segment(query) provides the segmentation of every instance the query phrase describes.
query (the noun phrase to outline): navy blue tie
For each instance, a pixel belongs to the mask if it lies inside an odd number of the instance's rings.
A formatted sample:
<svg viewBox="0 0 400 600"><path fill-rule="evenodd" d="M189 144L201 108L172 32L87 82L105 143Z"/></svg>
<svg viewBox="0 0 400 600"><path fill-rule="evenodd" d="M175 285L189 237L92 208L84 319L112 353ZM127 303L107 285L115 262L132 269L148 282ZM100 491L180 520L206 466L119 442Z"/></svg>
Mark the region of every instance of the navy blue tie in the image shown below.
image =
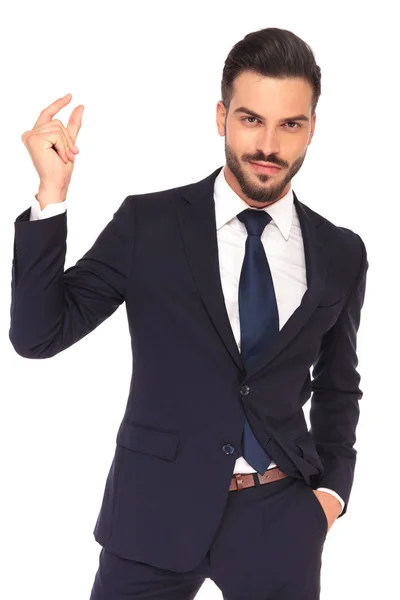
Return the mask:
<svg viewBox="0 0 400 600"><path fill-rule="evenodd" d="M274 288L269 265L261 239L261 235L266 225L271 221L272 217L265 211L261 209L246 209L237 215L238 219L246 226L248 236L246 240L245 255L242 267L239 284L239 310L241 337L241 354L246 370L252 366L253 362L260 355L264 355L269 345L279 331L279 318ZM264 474L271 462L271 459L259 443L246 417L243 435L243 455L246 461L260 474Z"/></svg>

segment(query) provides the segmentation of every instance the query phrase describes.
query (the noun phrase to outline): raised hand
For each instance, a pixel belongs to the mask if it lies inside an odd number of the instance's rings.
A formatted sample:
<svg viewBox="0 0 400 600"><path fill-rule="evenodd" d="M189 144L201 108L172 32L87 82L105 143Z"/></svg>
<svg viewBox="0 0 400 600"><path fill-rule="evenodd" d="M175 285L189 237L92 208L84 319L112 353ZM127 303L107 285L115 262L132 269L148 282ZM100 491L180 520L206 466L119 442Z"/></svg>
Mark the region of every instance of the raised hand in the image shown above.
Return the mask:
<svg viewBox="0 0 400 600"><path fill-rule="evenodd" d="M22 134L21 138L30 155L40 180L38 199L42 207L51 202L60 202L64 200L71 178L74 166L75 156L79 151L75 144L77 136L82 124L83 105L77 106L71 114L66 128L59 119L52 119L60 110L70 102L72 98L71 93L57 100L42 110L32 130L27 131Z"/></svg>

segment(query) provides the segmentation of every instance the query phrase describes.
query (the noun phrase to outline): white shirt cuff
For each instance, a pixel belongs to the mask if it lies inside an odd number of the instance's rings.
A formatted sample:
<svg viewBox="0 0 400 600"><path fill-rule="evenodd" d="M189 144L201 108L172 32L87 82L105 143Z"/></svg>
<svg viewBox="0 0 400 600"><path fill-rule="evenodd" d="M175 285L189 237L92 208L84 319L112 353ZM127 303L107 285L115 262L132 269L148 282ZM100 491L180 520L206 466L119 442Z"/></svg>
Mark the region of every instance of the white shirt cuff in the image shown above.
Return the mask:
<svg viewBox="0 0 400 600"><path fill-rule="evenodd" d="M41 210L39 201L35 198L31 207L30 221L38 220L55 216L61 214L66 211L66 204L67 200L57 203L52 203L45 206L43 210Z"/></svg>

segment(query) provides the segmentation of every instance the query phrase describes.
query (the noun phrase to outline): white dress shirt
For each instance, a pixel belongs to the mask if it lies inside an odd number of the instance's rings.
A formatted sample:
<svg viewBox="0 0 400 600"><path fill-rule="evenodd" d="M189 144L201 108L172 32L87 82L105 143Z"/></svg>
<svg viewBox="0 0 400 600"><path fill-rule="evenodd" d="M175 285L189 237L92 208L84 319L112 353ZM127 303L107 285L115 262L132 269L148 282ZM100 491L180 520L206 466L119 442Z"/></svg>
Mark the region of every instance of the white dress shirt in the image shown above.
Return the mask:
<svg viewBox="0 0 400 600"><path fill-rule="evenodd" d="M262 209L254 208L254 210L265 210L273 217L260 236L270 267L277 302L280 330L300 303L307 288L305 259L301 229L294 203L291 186L288 193L272 205ZM238 298L239 281L242 264L244 259L247 234L246 226L237 218L237 214L246 209L251 208L227 183L223 168L216 178L214 188L215 209L220 275L226 308L234 336L240 352L240 328ZM66 212L66 201L47 205L42 211L36 196L30 214L30 221L51 217ZM256 471L242 456L237 459L233 473L255 473ZM322 487L317 489L333 494L340 501L343 511L344 501L334 490ZM273 460L268 468L277 467Z"/></svg>

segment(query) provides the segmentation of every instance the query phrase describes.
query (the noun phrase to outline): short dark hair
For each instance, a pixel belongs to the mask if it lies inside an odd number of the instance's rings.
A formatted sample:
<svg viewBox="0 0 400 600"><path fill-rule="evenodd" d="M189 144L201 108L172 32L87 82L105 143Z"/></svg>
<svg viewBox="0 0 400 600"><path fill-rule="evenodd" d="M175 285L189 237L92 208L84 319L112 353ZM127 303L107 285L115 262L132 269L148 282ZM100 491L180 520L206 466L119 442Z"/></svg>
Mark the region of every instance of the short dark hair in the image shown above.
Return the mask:
<svg viewBox="0 0 400 600"><path fill-rule="evenodd" d="M228 112L233 92L233 83L236 77L244 71L252 71L262 75L281 79L289 77L301 77L307 80L313 88L312 107L312 114L314 114L321 91L321 69L316 63L312 49L299 37L289 30L277 28L265 28L248 34L233 46L224 63L221 85L221 92L223 104Z"/></svg>

